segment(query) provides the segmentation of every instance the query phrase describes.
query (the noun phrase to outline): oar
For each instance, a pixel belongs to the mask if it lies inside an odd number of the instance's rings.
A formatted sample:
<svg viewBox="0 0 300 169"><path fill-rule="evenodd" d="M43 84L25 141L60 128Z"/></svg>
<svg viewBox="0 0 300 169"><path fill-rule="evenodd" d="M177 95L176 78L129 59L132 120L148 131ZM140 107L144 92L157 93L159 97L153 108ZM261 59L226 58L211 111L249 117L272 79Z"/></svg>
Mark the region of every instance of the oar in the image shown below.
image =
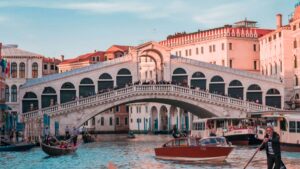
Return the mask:
<svg viewBox="0 0 300 169"><path fill-rule="evenodd" d="M243 169L246 169L247 167L251 162L255 156L260 150L260 148L264 145L262 144L266 144L263 142L258 148L253 155L249 160L246 165L245 165Z"/></svg>

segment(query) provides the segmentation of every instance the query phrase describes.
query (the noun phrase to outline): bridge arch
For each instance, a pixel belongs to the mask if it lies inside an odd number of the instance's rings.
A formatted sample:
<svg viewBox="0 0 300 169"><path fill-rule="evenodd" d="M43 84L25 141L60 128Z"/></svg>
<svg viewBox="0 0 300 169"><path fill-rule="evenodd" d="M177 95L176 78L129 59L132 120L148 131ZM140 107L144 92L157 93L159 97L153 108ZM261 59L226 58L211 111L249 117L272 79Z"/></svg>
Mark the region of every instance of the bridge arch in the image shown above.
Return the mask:
<svg viewBox="0 0 300 169"><path fill-rule="evenodd" d="M198 72L193 73L193 75L192 75L190 84L191 88L197 88L197 87L201 90L206 90L206 78L204 74L204 73L198 71Z"/></svg>
<svg viewBox="0 0 300 169"><path fill-rule="evenodd" d="M75 100L76 98L76 90L74 85L72 84L74 83L68 82L67 82L63 84L60 90L60 102L61 104L64 103Z"/></svg>
<svg viewBox="0 0 300 169"><path fill-rule="evenodd" d="M281 108L281 97L280 93L277 89L273 88L272 88L268 90L266 94L266 105L269 106L275 107L277 108Z"/></svg>
<svg viewBox="0 0 300 169"><path fill-rule="evenodd" d="M57 95L55 89L51 87L45 87L42 93L41 98L42 104L42 108L43 108L55 105L57 102Z"/></svg>
<svg viewBox="0 0 300 169"><path fill-rule="evenodd" d="M24 96L23 95L22 103L22 107L23 113L24 113L38 109L38 100L37 95L33 92L26 92Z"/></svg>
<svg viewBox="0 0 300 169"><path fill-rule="evenodd" d="M151 121L150 119L151 123L151 130L154 131L158 131L158 118L159 120L158 115L158 111L156 107L157 106L152 106L151 109Z"/></svg>
<svg viewBox="0 0 300 169"><path fill-rule="evenodd" d="M160 108L159 117L160 115L159 120L159 127L160 129L158 130L163 131L167 131L168 129L168 110L166 106L164 105L163 104Z"/></svg>
<svg viewBox="0 0 300 169"><path fill-rule="evenodd" d="M79 95L80 99L82 96L83 98L86 97L90 96L95 94L95 86L93 80L92 80L89 78L84 78L80 81L79 90Z"/></svg>
<svg viewBox="0 0 300 169"><path fill-rule="evenodd" d="M231 97L239 99L242 99L242 101L244 96L243 84L238 80L233 80L229 83L228 90L228 96Z"/></svg>
<svg viewBox="0 0 300 169"><path fill-rule="evenodd" d="M213 77L212 78L210 82L209 88L209 92L212 93L223 95L225 94L225 84L224 80L221 76L217 75Z"/></svg>
<svg viewBox="0 0 300 169"><path fill-rule="evenodd" d="M118 88L122 88L126 86L127 85L132 84L132 77L131 73L128 69L124 68L123 68L119 70L117 74L116 81L117 79L117 86Z"/></svg>

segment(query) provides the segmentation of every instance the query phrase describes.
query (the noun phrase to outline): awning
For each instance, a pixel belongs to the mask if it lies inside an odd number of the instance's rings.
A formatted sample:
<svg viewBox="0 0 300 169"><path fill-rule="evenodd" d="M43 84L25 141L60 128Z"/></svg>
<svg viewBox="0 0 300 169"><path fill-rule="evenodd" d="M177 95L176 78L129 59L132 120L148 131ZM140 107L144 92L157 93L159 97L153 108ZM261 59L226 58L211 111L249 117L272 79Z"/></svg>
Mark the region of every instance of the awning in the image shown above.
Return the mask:
<svg viewBox="0 0 300 169"><path fill-rule="evenodd" d="M6 104L0 104L0 110L11 110L13 109Z"/></svg>

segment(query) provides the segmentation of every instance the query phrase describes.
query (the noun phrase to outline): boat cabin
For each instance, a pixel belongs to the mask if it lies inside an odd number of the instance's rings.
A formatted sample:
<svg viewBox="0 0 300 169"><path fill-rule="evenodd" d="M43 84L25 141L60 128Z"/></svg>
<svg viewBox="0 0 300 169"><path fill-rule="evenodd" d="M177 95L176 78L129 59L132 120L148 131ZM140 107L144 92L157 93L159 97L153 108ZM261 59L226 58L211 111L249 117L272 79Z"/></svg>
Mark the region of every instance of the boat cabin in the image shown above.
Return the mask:
<svg viewBox="0 0 300 169"><path fill-rule="evenodd" d="M226 139L223 137L209 137L201 139L192 137L188 137L190 138L180 138L174 139L164 144L163 147L181 147L198 146L214 146L223 145L221 146L227 145Z"/></svg>

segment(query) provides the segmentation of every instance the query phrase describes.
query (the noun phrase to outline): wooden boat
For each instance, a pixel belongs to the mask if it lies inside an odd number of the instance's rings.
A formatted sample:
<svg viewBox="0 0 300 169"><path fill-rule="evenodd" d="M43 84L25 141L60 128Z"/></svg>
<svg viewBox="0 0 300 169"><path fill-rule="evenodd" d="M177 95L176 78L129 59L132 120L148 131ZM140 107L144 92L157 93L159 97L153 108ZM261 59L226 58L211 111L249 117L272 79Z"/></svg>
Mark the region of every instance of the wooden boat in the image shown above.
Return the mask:
<svg viewBox="0 0 300 169"><path fill-rule="evenodd" d="M212 133L217 136L221 136L225 137L228 141L235 145L252 145L259 144L262 142L256 138L256 129L254 126L254 119L246 118L221 117L215 117L213 118L201 119L197 119L193 121L193 128L191 132L191 135L198 137L206 137L211 136Z"/></svg>
<svg viewBox="0 0 300 169"><path fill-rule="evenodd" d="M201 139L194 138L190 137L191 138L182 138L174 139L166 143L161 147L159 148L155 148L155 152L156 158L161 159L167 160L190 161L224 161L234 148L233 146L227 144L226 139L223 137L209 137Z"/></svg>
<svg viewBox="0 0 300 169"><path fill-rule="evenodd" d="M89 134L86 134L82 135L83 142L86 143L94 142L95 140L93 136Z"/></svg>
<svg viewBox="0 0 300 169"><path fill-rule="evenodd" d="M259 127L258 125L257 135L258 139L263 140L265 135L265 130L266 126L271 125L273 126L275 132L277 132L280 136L281 151L296 152L300 152L300 112L290 111L270 111L268 112L262 112L248 113L252 115L249 116L254 116L258 118L260 122Z"/></svg>
<svg viewBox="0 0 300 169"><path fill-rule="evenodd" d="M47 154L50 156L56 156L65 155L73 153L77 150L78 146L78 145L74 147L73 146L65 148L61 148L58 146L53 146L47 145L43 143L41 145L42 150Z"/></svg>
<svg viewBox="0 0 300 169"><path fill-rule="evenodd" d="M0 152L3 151L25 151L29 150L37 145L33 143L17 143L19 144L14 144L2 146L0 146Z"/></svg>

